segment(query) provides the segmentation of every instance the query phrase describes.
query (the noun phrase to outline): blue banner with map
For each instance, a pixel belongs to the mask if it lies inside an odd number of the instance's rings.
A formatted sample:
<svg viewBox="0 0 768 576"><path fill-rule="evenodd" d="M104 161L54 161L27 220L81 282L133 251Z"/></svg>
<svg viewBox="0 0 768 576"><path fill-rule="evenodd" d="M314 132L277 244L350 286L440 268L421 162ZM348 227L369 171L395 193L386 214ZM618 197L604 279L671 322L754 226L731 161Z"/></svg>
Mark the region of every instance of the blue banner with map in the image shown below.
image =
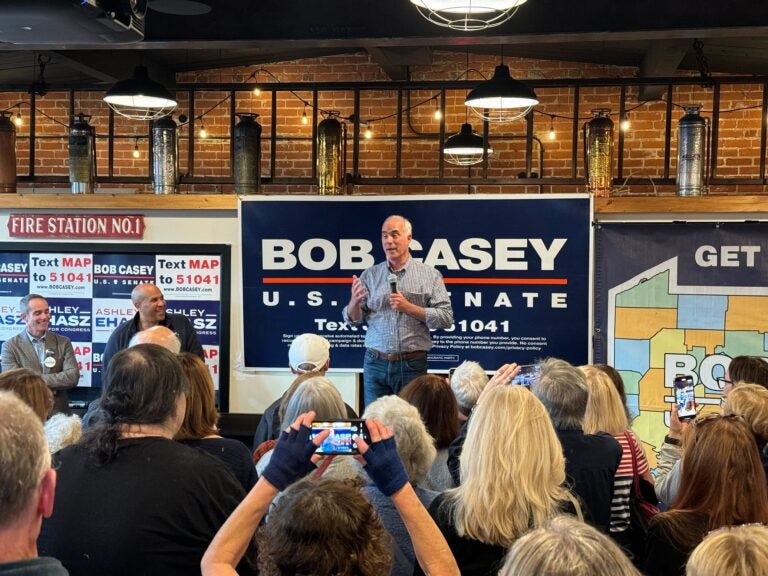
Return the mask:
<svg viewBox="0 0 768 576"><path fill-rule="evenodd" d="M723 377L732 357L740 355L768 356L768 223L689 223L602 223L595 232L595 259L594 352L595 362L605 362L619 370L625 384L630 411L637 416L632 425L646 445L658 451L667 429L674 377L679 374L694 376L696 402L705 413L717 410L723 397L716 378ZM648 452L653 467L656 459Z"/></svg>

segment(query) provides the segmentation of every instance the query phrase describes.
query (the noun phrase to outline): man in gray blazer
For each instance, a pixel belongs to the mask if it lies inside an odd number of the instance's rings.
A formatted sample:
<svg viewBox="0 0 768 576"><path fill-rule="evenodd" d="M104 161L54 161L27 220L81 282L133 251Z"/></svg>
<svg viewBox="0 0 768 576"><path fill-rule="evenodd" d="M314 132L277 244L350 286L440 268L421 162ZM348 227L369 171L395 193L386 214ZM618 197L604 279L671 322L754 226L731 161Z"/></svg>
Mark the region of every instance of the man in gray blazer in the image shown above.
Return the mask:
<svg viewBox="0 0 768 576"><path fill-rule="evenodd" d="M38 294L29 294L20 300L21 319L26 323L26 329L2 344L1 363L2 371L25 367L39 372L54 395L54 405L52 413L69 412L67 389L77 386L80 374L71 341L67 338L48 331L51 315L48 304L44 297Z"/></svg>

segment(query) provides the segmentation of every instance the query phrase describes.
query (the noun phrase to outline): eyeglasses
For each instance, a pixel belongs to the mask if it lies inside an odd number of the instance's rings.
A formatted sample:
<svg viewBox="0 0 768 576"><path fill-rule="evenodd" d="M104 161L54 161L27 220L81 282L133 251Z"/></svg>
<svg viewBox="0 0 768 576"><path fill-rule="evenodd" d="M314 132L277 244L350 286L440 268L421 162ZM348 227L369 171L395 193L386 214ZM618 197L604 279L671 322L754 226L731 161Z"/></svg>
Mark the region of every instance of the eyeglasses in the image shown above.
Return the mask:
<svg viewBox="0 0 768 576"><path fill-rule="evenodd" d="M716 379L718 386L721 390L723 390L726 384L733 385L732 381L723 377L720 377Z"/></svg>

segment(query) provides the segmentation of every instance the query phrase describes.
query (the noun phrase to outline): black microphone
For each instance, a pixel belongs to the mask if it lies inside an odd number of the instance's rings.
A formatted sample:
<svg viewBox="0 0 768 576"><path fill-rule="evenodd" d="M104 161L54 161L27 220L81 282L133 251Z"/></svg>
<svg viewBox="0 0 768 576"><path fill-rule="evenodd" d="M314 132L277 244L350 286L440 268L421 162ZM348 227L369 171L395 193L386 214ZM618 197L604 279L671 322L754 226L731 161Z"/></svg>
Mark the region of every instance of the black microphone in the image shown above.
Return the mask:
<svg viewBox="0 0 768 576"><path fill-rule="evenodd" d="M388 277L390 288L391 293L393 294L397 293L397 277L395 273L390 273Z"/></svg>

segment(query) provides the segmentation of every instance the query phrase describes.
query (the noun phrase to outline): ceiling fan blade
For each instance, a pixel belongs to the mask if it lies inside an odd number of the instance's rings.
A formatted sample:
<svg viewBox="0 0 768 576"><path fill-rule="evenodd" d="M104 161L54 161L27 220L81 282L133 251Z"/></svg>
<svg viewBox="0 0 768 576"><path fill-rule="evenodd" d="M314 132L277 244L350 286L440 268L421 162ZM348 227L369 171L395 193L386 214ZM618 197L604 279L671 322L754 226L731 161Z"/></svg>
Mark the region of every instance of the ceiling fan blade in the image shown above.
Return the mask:
<svg viewBox="0 0 768 576"><path fill-rule="evenodd" d="M175 15L188 16L194 16L206 14L211 11L211 6L203 2L192 0L150 0L149 5L150 9L158 12Z"/></svg>

